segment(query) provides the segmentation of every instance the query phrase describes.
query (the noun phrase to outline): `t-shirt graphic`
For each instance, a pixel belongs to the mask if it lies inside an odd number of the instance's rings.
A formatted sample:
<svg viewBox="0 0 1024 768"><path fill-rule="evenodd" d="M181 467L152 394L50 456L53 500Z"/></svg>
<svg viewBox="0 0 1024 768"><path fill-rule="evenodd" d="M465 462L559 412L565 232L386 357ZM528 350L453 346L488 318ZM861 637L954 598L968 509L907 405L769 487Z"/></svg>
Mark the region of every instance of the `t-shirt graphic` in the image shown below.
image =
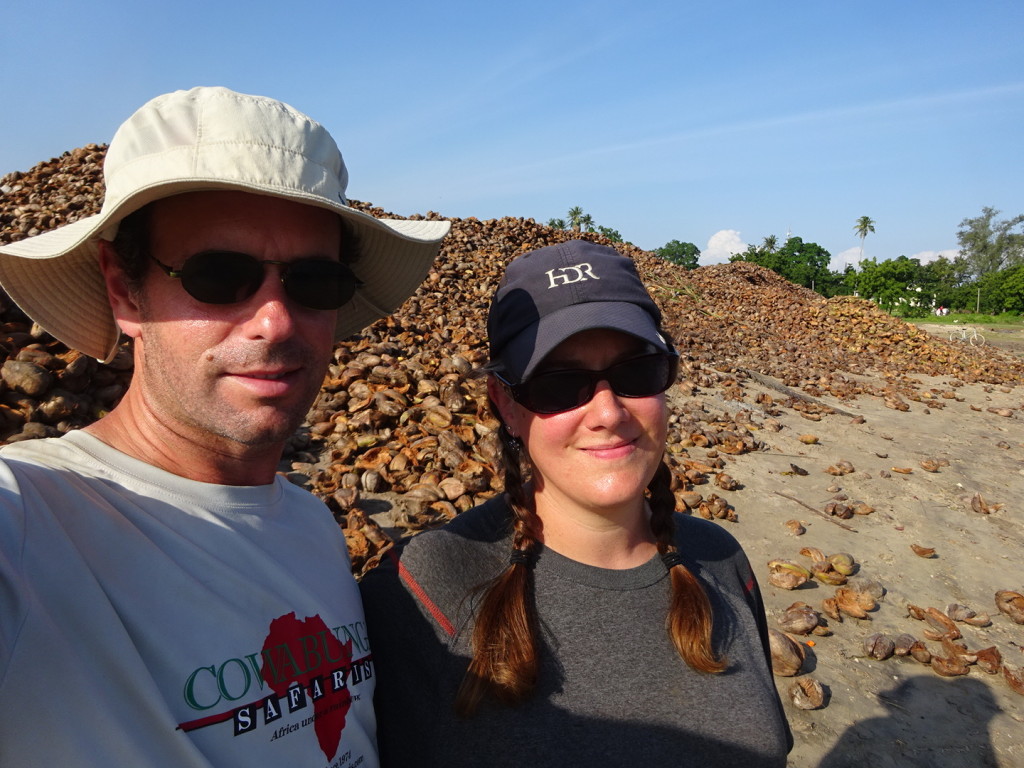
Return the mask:
<svg viewBox="0 0 1024 768"><path fill-rule="evenodd" d="M353 640L349 639L343 644L318 615L299 621L293 612L272 620L261 651L246 656L254 671L258 662L259 676L273 693L263 698L223 712L180 724L180 730L190 731L229 721L233 722L235 736L250 733L262 725L276 728L271 739L281 738L312 725L322 752L329 762L336 755L352 701L350 684L357 684L372 675L369 657L353 662L352 657ZM279 725L284 717L302 711L302 721ZM194 671L185 690L190 691L196 675ZM213 672L213 666L196 670ZM193 701L195 694L186 694Z"/></svg>
<svg viewBox="0 0 1024 768"><path fill-rule="evenodd" d="M299 621L293 612L272 621L263 649L263 679L279 698L287 700L290 706L303 704L307 695L313 702L313 723L319 746L329 762L336 754L352 699L345 677L350 667L352 652L351 639L343 645L326 626L319 615Z"/></svg>

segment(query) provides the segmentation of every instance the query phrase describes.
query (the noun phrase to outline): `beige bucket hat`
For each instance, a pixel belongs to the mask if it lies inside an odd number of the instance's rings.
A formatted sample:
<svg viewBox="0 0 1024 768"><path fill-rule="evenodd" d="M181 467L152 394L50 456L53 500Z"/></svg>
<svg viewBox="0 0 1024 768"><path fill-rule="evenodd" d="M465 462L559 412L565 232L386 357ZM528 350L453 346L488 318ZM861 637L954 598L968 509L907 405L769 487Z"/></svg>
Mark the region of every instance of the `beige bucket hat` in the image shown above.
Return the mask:
<svg viewBox="0 0 1024 768"><path fill-rule="evenodd" d="M60 341L104 362L116 354L120 333L114 319L98 263L98 239L113 240L120 220L154 200L192 191L229 189L276 196L331 210L343 217L355 233L359 251L354 268L363 285L338 313L335 339L348 337L397 309L424 280L451 225L446 221L377 219L346 205L347 170L336 143L324 127L288 105L268 98L237 93L222 87L200 87L157 97L143 106L118 129L108 148L104 166L105 196L100 213L51 231L0 247L0 284L24 312Z"/></svg>

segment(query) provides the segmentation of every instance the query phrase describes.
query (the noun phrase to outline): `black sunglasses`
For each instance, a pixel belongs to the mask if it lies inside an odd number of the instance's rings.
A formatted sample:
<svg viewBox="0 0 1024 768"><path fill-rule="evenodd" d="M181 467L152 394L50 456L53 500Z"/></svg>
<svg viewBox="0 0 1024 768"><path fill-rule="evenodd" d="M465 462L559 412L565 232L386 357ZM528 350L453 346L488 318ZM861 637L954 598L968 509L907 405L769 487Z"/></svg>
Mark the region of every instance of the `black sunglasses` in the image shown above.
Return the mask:
<svg viewBox="0 0 1024 768"><path fill-rule="evenodd" d="M516 384L510 383L499 374L495 374L514 400L532 412L540 414L554 414L579 407L592 400L599 381L607 381L613 392L620 397L633 398L649 397L664 392L675 380L678 370L678 355L666 353L655 353L628 359L598 371L579 369L557 370L538 374L523 382Z"/></svg>
<svg viewBox="0 0 1024 768"><path fill-rule="evenodd" d="M356 290L363 285L349 267L338 261L324 258L311 258L285 262L274 260L260 260L248 254L226 251L205 251L189 257L178 271L162 263L150 254L151 258L169 277L180 280L185 291L198 301L211 304L230 304L244 301L257 293L263 283L266 265L279 265L280 277L287 295L303 307L319 310L338 309L352 298Z"/></svg>

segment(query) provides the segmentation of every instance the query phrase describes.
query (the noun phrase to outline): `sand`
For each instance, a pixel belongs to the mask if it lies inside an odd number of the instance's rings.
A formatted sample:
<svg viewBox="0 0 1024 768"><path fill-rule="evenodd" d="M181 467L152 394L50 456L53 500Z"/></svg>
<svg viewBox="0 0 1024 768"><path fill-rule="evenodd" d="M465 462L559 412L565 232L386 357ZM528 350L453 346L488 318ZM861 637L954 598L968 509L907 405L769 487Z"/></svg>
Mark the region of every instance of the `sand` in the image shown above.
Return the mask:
<svg viewBox="0 0 1024 768"><path fill-rule="evenodd" d="M825 706L808 712L794 707L788 693L794 678L776 677L796 740L789 762L793 768L852 766L1024 766L1024 696L1013 691L1001 675L989 675L973 665L966 677L946 678L910 658L869 659L862 642L873 633L922 635L927 625L908 616L907 604L944 609L955 602L992 615L991 627L958 626L970 650L996 646L1008 663L1024 667L1024 628L996 610L993 593L1004 588L1024 593L1024 387L951 386L951 379L918 377L922 390L955 391L956 399L937 398L945 407L910 402L909 412L892 410L876 397L844 402L825 397L820 400L844 412L812 423L789 409L777 417L784 429L757 435L770 449L729 458L729 470L745 487L727 495L739 518L737 523L721 522L740 540L753 563L763 591L770 626L777 626L777 616L795 600L818 607L836 588L812 582L790 592L768 583L766 561L777 557L810 564L799 552L802 546L852 554L860 567L857 576L878 580L887 593L868 619L829 620L832 636L815 637L802 673L818 680L827 691ZM876 512L842 521L816 514L839 493L869 503ZM971 498L977 493L1002 508L985 515L972 510ZM856 472L839 478L823 471L840 460L852 462ZM807 531L799 537L788 534L786 520L800 519ZM926 458L949 463L933 473L920 468ZM928 560L913 553L912 544L936 550ZM819 437L819 443L808 446L797 439L806 433ZM924 640L934 654L941 644ZM911 474L900 474L892 468L911 468ZM1010 409L1008 417L988 410ZM793 464L808 472L794 475Z"/></svg>

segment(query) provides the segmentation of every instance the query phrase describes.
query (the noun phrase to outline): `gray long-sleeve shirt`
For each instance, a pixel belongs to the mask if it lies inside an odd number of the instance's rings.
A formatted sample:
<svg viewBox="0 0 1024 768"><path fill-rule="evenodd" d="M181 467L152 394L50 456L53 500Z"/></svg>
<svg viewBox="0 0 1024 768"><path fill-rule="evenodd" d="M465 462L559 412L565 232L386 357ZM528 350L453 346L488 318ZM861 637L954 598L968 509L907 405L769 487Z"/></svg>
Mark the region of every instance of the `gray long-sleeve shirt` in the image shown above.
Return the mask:
<svg viewBox="0 0 1024 768"><path fill-rule="evenodd" d="M581 766L606 765L784 767L791 739L769 667L763 606L749 564L737 542L714 523L676 514L677 544L686 564L705 584L715 614L715 648L726 655L729 668L720 675L693 672L678 656L665 628L670 592L669 573L658 556L635 569L611 570L587 566L543 548L535 567L535 601L542 628L542 662L536 694L524 704L511 708L487 703L474 718L461 719L452 712L455 693L469 662L474 610L483 586L504 568L510 552L510 511L501 496L459 516L443 528L414 537L401 554L399 567L393 560L364 576L362 590L377 678L378 737L383 766Z"/></svg>

